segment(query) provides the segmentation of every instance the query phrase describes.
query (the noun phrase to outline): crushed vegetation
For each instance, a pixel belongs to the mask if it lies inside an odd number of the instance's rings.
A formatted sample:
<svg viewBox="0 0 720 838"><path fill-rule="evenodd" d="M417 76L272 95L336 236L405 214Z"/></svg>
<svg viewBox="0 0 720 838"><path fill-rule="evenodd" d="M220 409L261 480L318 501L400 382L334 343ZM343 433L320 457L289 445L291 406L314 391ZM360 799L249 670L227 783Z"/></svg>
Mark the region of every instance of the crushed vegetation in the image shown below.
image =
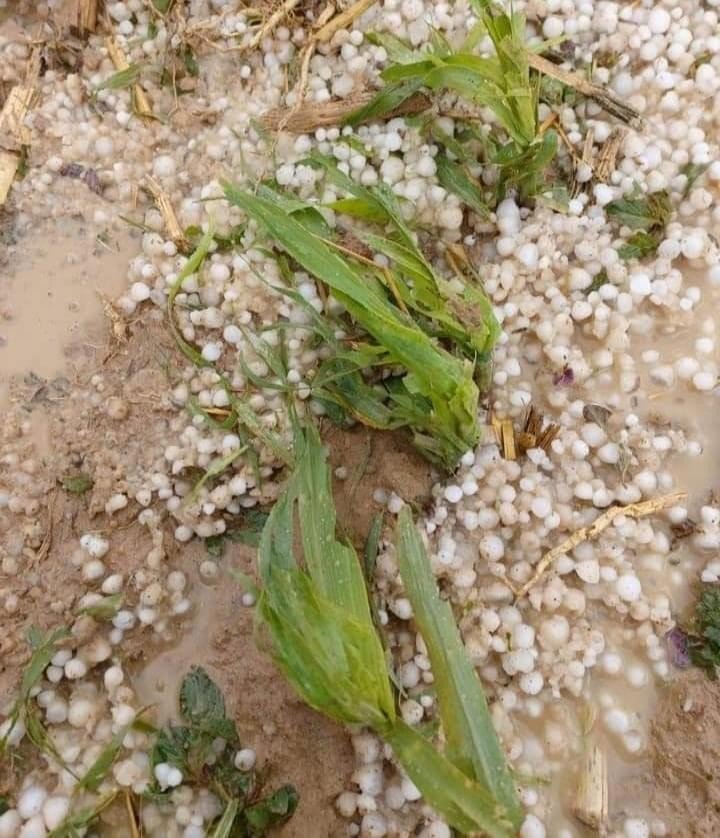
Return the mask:
<svg viewBox="0 0 720 838"><path fill-rule="evenodd" d="M641 691L693 662L715 679L720 658L720 595L713 583L702 589L691 630L673 629L675 595L696 567L679 549L701 556L703 581L719 580L720 515L714 497L694 515L669 458L704 452L689 423L648 421L645 404L663 396L717 396L716 321L697 307L717 283L717 149L696 99L716 95L715 11L608 3L588 11L490 3L429 4L415 0L258 4L120 0L100 15L93 0L73 0L68 43L48 24L16 53L28 63L21 78L11 43L0 125L0 204L18 201L21 220L52 212L52 190L79 188L108 251L108 228L119 219L142 232L142 252L129 264L129 291L105 307L119 345L132 341L136 314L155 305L179 352L161 362L167 385L142 385L121 405L104 404L104 360L87 387L88 421L101 410L119 424L144 401L157 401L167 433L142 474L123 471L121 456L102 475L93 460L70 456L53 478L47 520L39 524L40 493L28 490L41 466L12 448L30 424L8 425L2 462L20 488L9 492L0 473L0 516L22 515L22 538L0 543L0 603L11 618L42 588L59 496L65 523L105 516L66 561L83 581L68 628L28 633L31 657L0 729L0 753L12 767L11 795L0 797L0 834L74 838L118 818L130 836L260 838L304 805L290 784L269 793L253 749L244 748L219 686L197 665L181 680L178 721L157 729L126 678L122 644L172 640L176 619L204 620L165 540L203 539L198 575L208 582L223 580L239 544L256 549L260 587L238 569L242 607L256 607L261 639L305 704L351 729L358 769L332 804L349 836L485 834L499 838L573 835L577 821L614 838L645 838L669 833L635 801L609 801L606 737L617 753L634 760L648 751L646 720L620 688L597 697L587 684L594 668ZM341 463L330 475L319 416L340 426L409 433L436 480L429 503L377 484L362 560L339 533L330 481L359 480ZM115 573L102 561L113 537L138 523L152 543L143 566ZM557 779L566 766L578 766L574 806L557 801ZM661 338L695 330L692 354L679 356ZM32 112L45 89L58 100ZM46 128L51 158L36 141ZM70 136L81 123L89 138Z"/></svg>
<svg viewBox="0 0 720 838"><path fill-rule="evenodd" d="M273 508L262 535L258 557L262 586L259 611L272 639L274 655L293 686L312 707L346 724L369 726L391 745L398 761L429 802L450 825L466 834L478 831L497 837L514 835L522 818L517 794L495 734L480 684L465 652L449 605L440 600L423 546L407 507L401 514L398 526L398 558L400 570L433 666L440 710L447 746L443 755L422 734L399 719L383 646L373 619L360 562L353 548L336 540L334 507L330 487L329 471L318 433L313 426L295 432L296 466L285 490ZM295 512L297 508L304 564L300 565L293 555Z"/></svg>

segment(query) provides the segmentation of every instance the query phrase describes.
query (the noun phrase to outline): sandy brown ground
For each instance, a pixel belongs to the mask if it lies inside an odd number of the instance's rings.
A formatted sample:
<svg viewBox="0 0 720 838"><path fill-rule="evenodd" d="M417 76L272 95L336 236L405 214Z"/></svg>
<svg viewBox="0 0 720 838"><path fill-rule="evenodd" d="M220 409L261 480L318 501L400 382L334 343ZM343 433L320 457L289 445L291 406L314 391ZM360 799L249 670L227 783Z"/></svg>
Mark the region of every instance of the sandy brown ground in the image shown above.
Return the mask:
<svg viewBox="0 0 720 838"><path fill-rule="evenodd" d="M695 671L683 676L670 686L665 693L652 727L652 750L653 766L650 801L653 811L667 823L670 835L680 838L706 838L720 834L720 684L707 678L704 673Z"/></svg>

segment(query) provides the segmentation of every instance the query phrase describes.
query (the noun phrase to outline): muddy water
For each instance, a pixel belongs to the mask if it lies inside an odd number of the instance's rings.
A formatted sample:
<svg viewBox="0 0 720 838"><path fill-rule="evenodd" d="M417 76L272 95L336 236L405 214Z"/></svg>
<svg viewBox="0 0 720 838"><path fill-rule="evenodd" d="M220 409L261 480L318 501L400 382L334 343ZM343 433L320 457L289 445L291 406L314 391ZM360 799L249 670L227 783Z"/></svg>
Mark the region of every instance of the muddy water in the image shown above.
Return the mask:
<svg viewBox="0 0 720 838"><path fill-rule="evenodd" d="M0 410L5 409L13 399L13 386L30 374L49 381L61 376L72 379L73 371L72 353L81 354L91 343L97 334L97 346L102 344L103 298L114 299L125 287L128 260L139 250L137 235L124 229L100 234L77 220L60 220L26 233L16 244L9 246L0 267Z"/></svg>

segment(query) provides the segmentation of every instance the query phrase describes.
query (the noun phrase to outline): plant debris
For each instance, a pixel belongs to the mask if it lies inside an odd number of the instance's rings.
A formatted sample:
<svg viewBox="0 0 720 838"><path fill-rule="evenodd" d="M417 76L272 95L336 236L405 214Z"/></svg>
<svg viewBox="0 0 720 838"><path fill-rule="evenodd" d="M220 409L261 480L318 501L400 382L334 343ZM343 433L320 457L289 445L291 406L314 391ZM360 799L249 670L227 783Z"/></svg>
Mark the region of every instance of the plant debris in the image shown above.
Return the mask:
<svg viewBox="0 0 720 838"><path fill-rule="evenodd" d="M555 561L584 541L593 539L609 526L619 516L624 516L632 518L641 518L677 504L687 496L681 491L644 501L629 504L625 506L612 506L599 515L592 524L582 527L554 548L549 551L540 559L530 580L517 588L508 583L517 599L526 595L530 589L536 585Z"/></svg>
<svg viewBox="0 0 720 838"><path fill-rule="evenodd" d="M452 826L464 832L483 831L493 838L507 838L516 833L522 816L515 788L500 748L477 676L464 650L450 607L440 600L428 560L407 506L400 514L398 556L404 583L432 662L447 747L445 755L397 716L384 650L373 621L362 568L353 547L335 539L335 513L326 458L315 427L295 430L296 466L284 492L273 507L262 535L258 559L263 588L258 612L271 635L275 657L289 681L310 706L346 724L370 726L389 743L411 779L423 793L427 802ZM296 506L305 565L300 565L293 555L295 510Z"/></svg>
<svg viewBox="0 0 720 838"><path fill-rule="evenodd" d="M158 732L151 756L154 781L145 795L151 799L163 799L172 793L173 783L164 784L157 779L173 769L180 771L184 782L210 787L227 805L213 835L260 837L270 828L279 825L292 816L298 802L298 794L292 786L286 785L263 797L262 781L253 769L243 770L235 766L235 755L240 746L236 725L227 715L223 694L202 666L193 666L182 680L179 696L179 709L184 725L169 725Z"/></svg>
<svg viewBox="0 0 720 838"><path fill-rule="evenodd" d="M720 588L707 584L701 591L697 601L691 630L687 635L687 647L692 664L704 670L710 679L716 680L718 676L718 669L720 665Z"/></svg>
<svg viewBox="0 0 720 838"><path fill-rule="evenodd" d="M80 180L85 183L90 190L96 194L101 195L103 191L103 188L96 170L90 167L86 167L76 163L63 164L59 172L61 176Z"/></svg>

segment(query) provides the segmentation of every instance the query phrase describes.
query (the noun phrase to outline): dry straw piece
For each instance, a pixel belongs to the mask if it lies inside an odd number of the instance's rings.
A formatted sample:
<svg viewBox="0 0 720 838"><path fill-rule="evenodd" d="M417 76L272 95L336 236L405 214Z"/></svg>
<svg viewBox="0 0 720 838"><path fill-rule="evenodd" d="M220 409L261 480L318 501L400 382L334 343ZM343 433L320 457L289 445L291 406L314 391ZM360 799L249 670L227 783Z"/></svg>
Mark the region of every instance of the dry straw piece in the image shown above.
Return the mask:
<svg viewBox="0 0 720 838"><path fill-rule="evenodd" d="M606 111L627 124L637 127L641 126L641 120L638 112L633 108L610 93L605 87L591 83L580 74L564 70L546 58L533 52L527 52L528 64L535 70L559 81L592 99Z"/></svg>
<svg viewBox="0 0 720 838"><path fill-rule="evenodd" d="M62 0L54 10L54 19L61 29L70 29L76 31L81 35L87 32L94 32L97 26L98 12L98 0Z"/></svg>
<svg viewBox="0 0 720 838"><path fill-rule="evenodd" d="M143 186L152 196L158 209L162 215L168 234L177 247L182 252L188 252L192 246L179 223L173 207L167 194L156 179L149 175L144 178Z"/></svg>
<svg viewBox="0 0 720 838"><path fill-rule="evenodd" d="M317 33L316 38L320 43L329 41L337 31L347 28L353 22L378 0L357 0L352 5L324 25Z"/></svg>
<svg viewBox="0 0 720 838"><path fill-rule="evenodd" d="M262 119L263 125L270 130L282 130L299 134L311 132L320 127L335 126L342 123L350 114L367 104L375 97L377 91L358 91L345 99L321 104L306 102L296 111L288 116L287 108L279 108L268 112ZM420 92L406 100L397 108L385 115L385 119L424 112L431 104L430 98Z"/></svg>
<svg viewBox="0 0 720 838"><path fill-rule="evenodd" d="M601 182L607 182L610 176L616 167L617 155L627 133L625 129L621 128L615 128L600 149L594 171L595 179Z"/></svg>
<svg viewBox="0 0 720 838"><path fill-rule="evenodd" d="M24 149L30 144L30 132L24 122L25 118L33 100L36 90L34 80L23 85L16 85L10 91L0 114L0 207L6 200L20 164Z"/></svg>
<svg viewBox="0 0 720 838"><path fill-rule="evenodd" d="M531 579L516 589L507 581L517 599L526 595L537 583L554 562L562 556L568 553L582 542L595 538L613 522L615 518L622 516L635 519L643 517L677 504L687 496L685 492L676 492L645 501L633 503L623 506L614 506L607 509L590 524L572 533L565 541L553 548L541 558Z"/></svg>
<svg viewBox="0 0 720 838"><path fill-rule="evenodd" d="M246 49L251 50L256 49L267 35L299 4L300 0L285 0L268 18L263 24L247 45Z"/></svg>
<svg viewBox="0 0 720 838"><path fill-rule="evenodd" d="M146 93L141 84L137 81L133 86L132 91L133 101L136 113L140 116L146 118L154 119L154 114ZM111 35L105 39L106 48L116 70L120 72L128 69L130 66L124 53Z"/></svg>

